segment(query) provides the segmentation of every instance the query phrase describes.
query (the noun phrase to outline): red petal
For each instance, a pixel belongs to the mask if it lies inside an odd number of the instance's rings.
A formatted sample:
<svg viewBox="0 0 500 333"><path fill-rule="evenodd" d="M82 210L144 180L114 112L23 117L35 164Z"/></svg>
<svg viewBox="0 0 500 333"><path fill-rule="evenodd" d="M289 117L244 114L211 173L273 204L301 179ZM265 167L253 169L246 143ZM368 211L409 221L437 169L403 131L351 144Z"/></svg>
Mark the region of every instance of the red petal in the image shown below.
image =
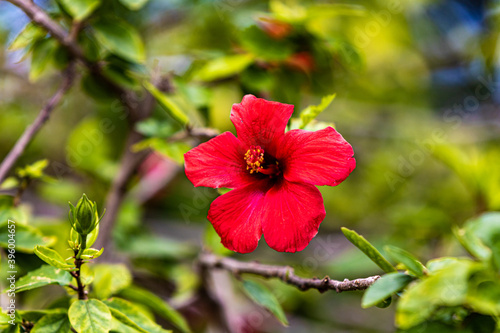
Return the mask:
<svg viewBox="0 0 500 333"><path fill-rule="evenodd" d="M221 187L234 188L241 187L246 185L253 180L246 169L246 165L244 159L244 153L240 149L241 142L230 132L226 132L192 149L185 154L185 173L189 180L196 186L203 186L217 188Z"/></svg>
<svg viewBox="0 0 500 333"><path fill-rule="evenodd" d="M277 143L283 136L287 123L293 112L293 105L284 104L276 102L268 101L256 97L252 95L245 95L241 103L233 105L230 118L236 128L238 139L249 146L256 145L263 147L265 151L274 155Z"/></svg>
<svg viewBox="0 0 500 333"><path fill-rule="evenodd" d="M285 179L292 182L304 182L316 185L325 185L336 186L346 179L356 166L356 162L353 156L354 152L351 146L336 130L331 127L325 129L313 132L302 130L292 130L286 133L283 141L279 148L277 157L283 164L283 171Z"/></svg>
<svg viewBox="0 0 500 333"><path fill-rule="evenodd" d="M315 186L308 184L291 183L285 180L282 183L275 186L267 192L265 199L264 208L265 214L264 218L263 231L266 242L269 246L277 251L284 252L294 252L303 250L317 233L320 224L326 215L321 194Z"/></svg>
<svg viewBox="0 0 500 333"><path fill-rule="evenodd" d="M267 180L262 180L246 187L235 189L219 197L212 202L208 215L208 220L213 224L214 228L221 238L222 244L229 249L241 253L248 253L254 251L262 234L263 201L267 190Z"/></svg>

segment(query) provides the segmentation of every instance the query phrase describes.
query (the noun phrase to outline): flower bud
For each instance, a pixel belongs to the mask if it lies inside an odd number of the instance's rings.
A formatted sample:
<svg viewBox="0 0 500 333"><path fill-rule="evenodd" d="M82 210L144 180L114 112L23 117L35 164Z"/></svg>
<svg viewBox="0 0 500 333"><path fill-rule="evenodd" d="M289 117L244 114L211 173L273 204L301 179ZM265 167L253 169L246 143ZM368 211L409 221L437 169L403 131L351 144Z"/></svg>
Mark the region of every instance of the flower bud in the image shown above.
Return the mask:
<svg viewBox="0 0 500 333"><path fill-rule="evenodd" d="M73 229L79 234L85 236L89 234L95 229L99 222L102 217L98 216L96 203L89 200L85 194L83 195L76 205L76 207L69 203L70 206L69 219Z"/></svg>

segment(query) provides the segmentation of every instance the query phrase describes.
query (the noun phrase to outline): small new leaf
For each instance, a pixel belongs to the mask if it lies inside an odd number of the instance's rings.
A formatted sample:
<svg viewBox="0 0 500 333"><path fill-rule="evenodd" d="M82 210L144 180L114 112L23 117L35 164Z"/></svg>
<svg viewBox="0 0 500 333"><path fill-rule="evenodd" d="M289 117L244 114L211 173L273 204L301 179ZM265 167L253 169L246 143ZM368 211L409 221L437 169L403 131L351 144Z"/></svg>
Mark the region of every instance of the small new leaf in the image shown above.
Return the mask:
<svg viewBox="0 0 500 333"><path fill-rule="evenodd" d="M34 253L42 260L53 267L71 271L76 269L74 265L66 263L64 259L55 251L47 247L43 246L35 246Z"/></svg>
<svg viewBox="0 0 500 333"><path fill-rule="evenodd" d="M314 119L323 111L328 107L335 98L337 94L332 94L323 97L320 104L318 105L313 106L309 106L300 113L300 115L301 123L299 127L300 129L304 129L308 123L312 121Z"/></svg>

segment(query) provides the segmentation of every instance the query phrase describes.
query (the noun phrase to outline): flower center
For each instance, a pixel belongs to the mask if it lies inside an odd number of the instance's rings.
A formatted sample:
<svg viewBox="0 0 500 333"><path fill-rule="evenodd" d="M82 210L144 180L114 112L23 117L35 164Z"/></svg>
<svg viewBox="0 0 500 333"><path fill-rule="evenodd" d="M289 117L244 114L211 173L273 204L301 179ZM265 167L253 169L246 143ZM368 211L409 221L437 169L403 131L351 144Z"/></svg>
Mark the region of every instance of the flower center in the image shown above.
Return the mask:
<svg viewBox="0 0 500 333"><path fill-rule="evenodd" d="M247 164L247 168L246 169L250 171L250 174L257 173L261 173L272 177L280 174L279 164L277 160L275 163L265 164L264 159L265 150L259 146L253 146L252 144L245 154L244 158Z"/></svg>
<svg viewBox="0 0 500 333"><path fill-rule="evenodd" d="M246 153L244 158L247 164L247 170L250 170L250 173L258 172L261 170L263 162L264 162L264 150L259 146L254 146L252 145L248 151Z"/></svg>

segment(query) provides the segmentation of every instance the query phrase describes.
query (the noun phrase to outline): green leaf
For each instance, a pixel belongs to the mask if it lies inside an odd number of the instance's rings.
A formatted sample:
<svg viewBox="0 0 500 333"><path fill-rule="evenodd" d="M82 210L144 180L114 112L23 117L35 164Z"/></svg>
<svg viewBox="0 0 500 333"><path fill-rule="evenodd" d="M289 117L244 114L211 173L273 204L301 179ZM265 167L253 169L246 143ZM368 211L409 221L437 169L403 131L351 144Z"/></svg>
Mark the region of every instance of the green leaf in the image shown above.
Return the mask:
<svg viewBox="0 0 500 333"><path fill-rule="evenodd" d="M140 309L131 303L123 299L117 298L113 298L104 302L109 308L112 312L113 316L121 322L126 325L142 332L153 333L165 333L170 331L165 330L142 313Z"/></svg>
<svg viewBox="0 0 500 333"><path fill-rule="evenodd" d="M110 79L113 82L127 89L136 90L141 88L139 81L133 77L134 73L131 70L114 65L111 64L103 68L103 75Z"/></svg>
<svg viewBox="0 0 500 333"><path fill-rule="evenodd" d="M32 51L33 51L31 60L31 64L29 76L30 81L34 82L37 80L53 65L55 52L58 46L58 42L52 38L48 38L36 42L33 46Z"/></svg>
<svg viewBox="0 0 500 333"><path fill-rule="evenodd" d="M179 312L178 312L166 302L154 294L149 291L135 286L130 287L122 290L119 294L123 297L129 300L143 305L147 307L153 311L158 315L162 317L178 328L181 332L186 333L190 333L191 331L186 321Z"/></svg>
<svg viewBox="0 0 500 333"><path fill-rule="evenodd" d="M12 189L18 186L19 186L19 181L14 177L7 177L0 185L0 189L3 190L7 190Z"/></svg>
<svg viewBox="0 0 500 333"><path fill-rule="evenodd" d="M48 265L44 265L39 268L35 270L30 272L26 275L20 278L16 283L16 291L20 292L37 288L52 284L58 284L62 286L66 286L70 284L73 278L67 271L60 269Z"/></svg>
<svg viewBox="0 0 500 333"><path fill-rule="evenodd" d="M496 316L500 316L500 283L494 277L495 281L484 281L478 284L474 289L470 290L467 296L467 302L468 306L477 312L490 315Z"/></svg>
<svg viewBox="0 0 500 333"><path fill-rule="evenodd" d="M131 258L155 258L184 260L188 258L193 258L196 254L196 249L189 244L164 237L143 235L141 236L137 236L129 240L126 245L122 250L126 252Z"/></svg>
<svg viewBox="0 0 500 333"><path fill-rule="evenodd" d="M80 333L108 333L111 326L111 313L107 305L97 299L91 299L87 300L78 300L71 305L68 312L69 319L73 327Z"/></svg>
<svg viewBox="0 0 500 333"><path fill-rule="evenodd" d="M35 246L34 252L37 256L48 264L56 268L67 270L76 270L75 266L71 264L66 263L64 259L54 250L44 246Z"/></svg>
<svg viewBox="0 0 500 333"><path fill-rule="evenodd" d="M103 253L104 249L105 248L101 248L101 250L99 250L92 248L88 248L83 251L82 256L81 254L82 259L93 259L97 258Z"/></svg>
<svg viewBox="0 0 500 333"><path fill-rule="evenodd" d="M131 10L138 10L142 8L148 1L149 0L119 0L124 6Z"/></svg>
<svg viewBox="0 0 500 333"><path fill-rule="evenodd" d="M174 103L172 99L156 88L154 85L147 81L143 83L145 89L149 91L159 104L175 119L183 125L186 125L189 121L188 117L177 104Z"/></svg>
<svg viewBox="0 0 500 333"><path fill-rule="evenodd" d="M159 120L151 117L137 123L136 123L135 127L136 131L148 137L167 138L171 136L175 133L175 129L171 122L164 120Z"/></svg>
<svg viewBox="0 0 500 333"><path fill-rule="evenodd" d="M141 63L145 61L145 49L141 37L135 28L123 20L116 18L110 18L105 20L103 19L93 24L93 26L96 37L101 44L112 53L129 61Z"/></svg>
<svg viewBox="0 0 500 333"><path fill-rule="evenodd" d="M101 2L100 0L58 0L62 6L75 20L80 21L84 20L86 18L100 6Z"/></svg>
<svg viewBox="0 0 500 333"><path fill-rule="evenodd" d="M38 26L32 22L29 22L24 28L17 36L10 45L8 49L12 51L24 48L41 39L45 37L47 34L46 30Z"/></svg>
<svg viewBox="0 0 500 333"><path fill-rule="evenodd" d="M44 176L43 172L45 168L49 165L49 161L47 159L43 159L35 162L32 164L26 166L17 170L17 174L22 178L29 178L36 179L41 178Z"/></svg>
<svg viewBox="0 0 500 333"><path fill-rule="evenodd" d="M386 273L397 272L397 271L381 254L376 248L372 245L362 236L356 233L355 231L342 227L341 229L347 239L359 249L366 255Z"/></svg>
<svg viewBox="0 0 500 333"><path fill-rule="evenodd" d="M399 263L401 263L412 273L418 277L423 277L427 272L427 270L421 262L419 261L412 255L408 252L404 250L394 246L385 246L384 249L387 253L387 255L391 257L391 259Z"/></svg>
<svg viewBox="0 0 500 333"><path fill-rule="evenodd" d="M54 309L32 310L17 310L17 314L23 319L34 323L37 322L43 317L50 314L59 314L63 313L67 315L67 308L54 308Z"/></svg>
<svg viewBox="0 0 500 333"><path fill-rule="evenodd" d="M474 257L484 261L488 261L492 257L492 253L491 249L484 245L480 239L472 232L468 232L465 228L461 229L455 226L452 230L455 236L459 241L464 248Z"/></svg>
<svg viewBox="0 0 500 333"><path fill-rule="evenodd" d="M500 268L500 212L488 212L490 213L485 213L478 217L467 221L464 227L465 233L472 234L475 236L467 236L470 238L475 237L479 239L481 243L488 247L491 251L491 258L496 267ZM475 241L473 251L482 259L487 259L487 251L483 248L480 249L477 241ZM468 246L473 245L469 243Z"/></svg>
<svg viewBox="0 0 500 333"><path fill-rule="evenodd" d="M150 138L141 141L132 146L132 151L136 152L142 150L150 148L163 155L171 159L181 165L185 164L184 163L184 154L191 149L191 146L183 142L175 141L177 142L167 142L166 140L159 138Z"/></svg>
<svg viewBox="0 0 500 333"><path fill-rule="evenodd" d="M68 314L66 313L57 313L53 314L48 314L41 318L34 326L31 331L31 333L66 333L71 332L71 325L69 321Z"/></svg>
<svg viewBox="0 0 500 333"><path fill-rule="evenodd" d="M281 306L276 298L269 289L263 285L259 283L248 280L243 281L243 288L248 297L252 300L257 304L263 307L272 313L284 326L288 326L288 322L285 314Z"/></svg>
<svg viewBox="0 0 500 333"><path fill-rule="evenodd" d="M120 311L113 308L112 307L108 307L113 317L114 318L122 324L131 328L136 331L142 332L145 333L150 333L139 326L126 315Z"/></svg>
<svg viewBox="0 0 500 333"><path fill-rule="evenodd" d="M451 262L424 279L419 280L409 286L406 291L402 295L398 304L396 315L396 325L402 329L407 329L420 323L428 319L434 312L437 308L445 306L450 307L459 306L463 304L466 299L468 290L468 281L472 273L481 268L481 264L468 259L462 259L454 262Z"/></svg>
<svg viewBox="0 0 500 333"><path fill-rule="evenodd" d="M313 106L309 106L302 111L301 111L300 115L301 123L299 127L301 129L303 129L322 112L328 107L335 98L337 94L332 94L323 97L320 104L318 105Z"/></svg>
<svg viewBox="0 0 500 333"><path fill-rule="evenodd" d="M254 56L250 54L236 54L238 55L233 55L217 58L206 63L196 74L196 78L203 81L212 81L232 76L240 73L250 65L254 60Z"/></svg>
<svg viewBox="0 0 500 333"><path fill-rule="evenodd" d="M129 286L132 281L132 277L127 267L122 264L99 264L93 266L94 277L93 290L97 298L104 299Z"/></svg>
<svg viewBox="0 0 500 333"><path fill-rule="evenodd" d="M42 234L39 230L32 227L32 226L21 224L16 223L15 233L16 247L16 251L28 253L33 253L34 247L38 245L50 246L50 245L54 244L56 240L55 237L47 237ZM7 248L10 232L9 234L8 222L4 222L6 223L0 224L0 247Z"/></svg>
<svg viewBox="0 0 500 333"><path fill-rule="evenodd" d="M374 284L370 286L364 294L362 300L362 307L367 308L376 305L381 302L387 299L394 293L398 292L409 284L414 278L404 273L397 272L393 272L385 275L378 279Z"/></svg>
<svg viewBox="0 0 500 333"><path fill-rule="evenodd" d="M390 306L392 302L392 296L389 296L389 297L374 305L377 307L380 308L386 308Z"/></svg>

